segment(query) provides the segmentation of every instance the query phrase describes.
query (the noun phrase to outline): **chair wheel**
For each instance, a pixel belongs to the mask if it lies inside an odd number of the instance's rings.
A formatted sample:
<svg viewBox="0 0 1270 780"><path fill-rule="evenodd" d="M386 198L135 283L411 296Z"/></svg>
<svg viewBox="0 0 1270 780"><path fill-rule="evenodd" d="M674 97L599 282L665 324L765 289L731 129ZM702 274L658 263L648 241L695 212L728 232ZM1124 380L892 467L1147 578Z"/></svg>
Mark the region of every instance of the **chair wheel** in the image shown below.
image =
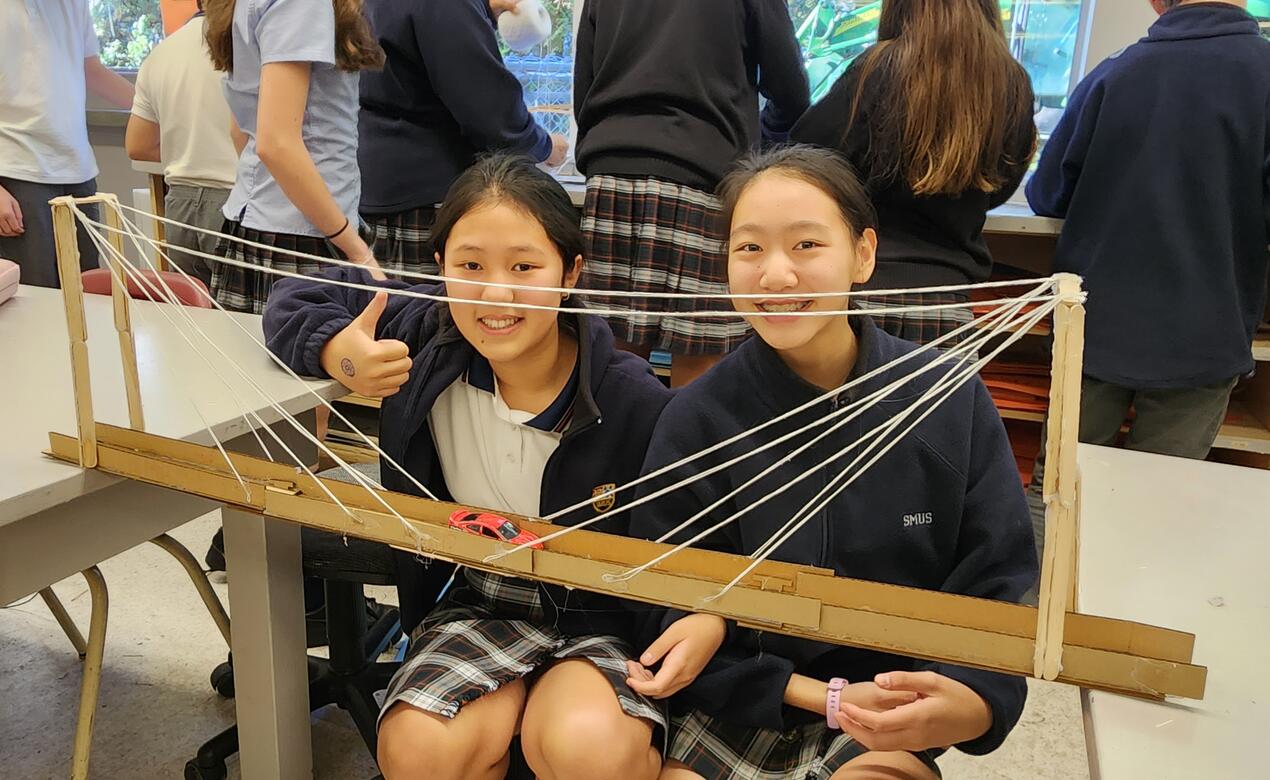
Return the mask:
<svg viewBox="0 0 1270 780"><path fill-rule="evenodd" d="M215 691L221 696L225 698L233 698L235 694L234 679L232 666L228 663L223 663L214 668L210 676L210 682Z"/></svg>
<svg viewBox="0 0 1270 780"><path fill-rule="evenodd" d="M201 766L194 759L185 764L184 775L185 780L224 780L227 776L227 770L226 765L222 762L215 766Z"/></svg>

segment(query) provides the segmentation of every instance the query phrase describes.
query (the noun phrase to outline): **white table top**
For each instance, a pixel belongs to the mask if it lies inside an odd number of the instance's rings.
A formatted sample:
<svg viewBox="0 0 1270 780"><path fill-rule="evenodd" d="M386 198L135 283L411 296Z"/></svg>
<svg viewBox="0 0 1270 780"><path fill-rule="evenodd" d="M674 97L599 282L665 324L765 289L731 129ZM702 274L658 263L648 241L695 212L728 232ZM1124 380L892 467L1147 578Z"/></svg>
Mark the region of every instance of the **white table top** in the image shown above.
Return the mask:
<svg viewBox="0 0 1270 780"><path fill-rule="evenodd" d="M131 160L131 166L134 170L148 174L161 175L165 175L165 167L162 162L157 162L137 160Z"/></svg>
<svg viewBox="0 0 1270 780"><path fill-rule="evenodd" d="M0 364L7 375L0 396L4 423L0 449L0 526L115 483L116 478L57 462L40 454L49 446L48 431L76 434L67 331L61 291L21 285L15 297L0 306ZM205 347L217 367L207 365L156 310L156 304L137 300L132 307L142 398L148 432L212 445L191 400L223 441L250 430L241 416L241 407L217 376L229 383L248 406L270 424L282 417L213 351ZM328 399L344 395L344 389L332 380L299 383L284 372L219 310L187 309L202 328L282 407L294 415L318 405L304 387L312 387ZM87 295L85 302L95 418L101 422L127 426L128 420L119 349L109 296ZM259 316L232 315L260 339Z"/></svg>
<svg viewBox="0 0 1270 780"><path fill-rule="evenodd" d="M1078 452L1084 489L1080 536L1079 611L1129 619L1196 633L1194 662L1209 668L1204 701L1180 700L1162 705L1093 690L1087 693L1092 775L1097 780L1221 777L1225 780L1270 777L1262 747L1270 733L1270 676L1264 667L1270 642L1270 567L1266 564L1270 541L1270 472L1085 445Z"/></svg>

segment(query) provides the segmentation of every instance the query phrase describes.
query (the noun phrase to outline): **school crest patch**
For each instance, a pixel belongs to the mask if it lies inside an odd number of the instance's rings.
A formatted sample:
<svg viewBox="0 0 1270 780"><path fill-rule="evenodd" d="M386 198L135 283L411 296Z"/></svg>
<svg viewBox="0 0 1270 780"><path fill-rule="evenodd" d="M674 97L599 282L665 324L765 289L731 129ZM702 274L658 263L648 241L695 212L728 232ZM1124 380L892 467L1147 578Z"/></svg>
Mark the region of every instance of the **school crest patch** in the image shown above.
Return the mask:
<svg viewBox="0 0 1270 780"><path fill-rule="evenodd" d="M609 492L617 488L616 483L606 483L595 487L592 494L593 499L592 505L596 512L602 513L610 510L616 504L616 495Z"/></svg>

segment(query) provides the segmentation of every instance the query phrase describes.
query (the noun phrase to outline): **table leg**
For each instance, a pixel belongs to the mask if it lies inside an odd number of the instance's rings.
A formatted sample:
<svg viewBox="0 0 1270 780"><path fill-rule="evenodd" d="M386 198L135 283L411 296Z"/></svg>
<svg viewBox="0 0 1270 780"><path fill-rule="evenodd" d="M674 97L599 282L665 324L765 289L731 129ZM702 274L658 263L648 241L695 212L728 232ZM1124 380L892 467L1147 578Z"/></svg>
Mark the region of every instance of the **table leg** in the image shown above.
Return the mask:
<svg viewBox="0 0 1270 780"><path fill-rule="evenodd" d="M82 675L80 699L72 760L72 780L87 779L94 720L100 685L108 611L108 595L105 581L98 567L94 566L82 572L91 593L91 613L88 639Z"/></svg>
<svg viewBox="0 0 1270 780"><path fill-rule="evenodd" d="M237 718L243 778L306 779L312 777L312 762L299 526L228 508L222 510L228 571Z"/></svg>
<svg viewBox="0 0 1270 780"><path fill-rule="evenodd" d="M87 653L87 643L80 631L53 590L51 586L40 590L39 594L78 654L79 658L83 660Z"/></svg>

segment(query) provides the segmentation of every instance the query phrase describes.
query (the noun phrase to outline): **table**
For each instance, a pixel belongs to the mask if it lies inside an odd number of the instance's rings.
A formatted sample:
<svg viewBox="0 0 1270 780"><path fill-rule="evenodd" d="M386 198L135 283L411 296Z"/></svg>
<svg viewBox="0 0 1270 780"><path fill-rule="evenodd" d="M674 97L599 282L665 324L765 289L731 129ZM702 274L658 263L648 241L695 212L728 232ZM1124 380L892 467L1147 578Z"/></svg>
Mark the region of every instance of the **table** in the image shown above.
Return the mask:
<svg viewBox="0 0 1270 780"><path fill-rule="evenodd" d="M49 431L75 434L67 333L60 291L24 286L0 310L0 362L7 374L3 393L4 433L0 445L0 604L10 603L217 508L215 502L66 465L44 457ZM298 526L225 509L226 544L229 549L238 720L242 736L241 759L245 777L310 777L311 765ZM218 376L223 376L268 425L282 417L249 389L246 381L203 363L149 302L135 302L133 320L147 431L204 444L213 443L190 402L191 398L226 446L247 452L257 448L249 426ZM299 383L275 367L265 354L219 311L189 309L189 314L287 413L302 414L319 404L306 387L329 399L345 394L333 381ZM109 296L85 296L95 417L99 421L126 426L128 416ZM259 338L259 317L232 315Z"/></svg>
<svg viewBox="0 0 1270 780"><path fill-rule="evenodd" d="M1082 692L1092 780L1221 778L1227 780L1267 777L1264 742L1270 731L1270 679L1265 670L1266 649L1270 644L1270 569L1265 562L1270 543L1270 473L1260 470L1083 445L1078 452L1083 484L1078 603L1081 612L1136 620L1196 633L1194 662L1209 667L1205 700L1158 704L1103 692Z"/></svg>

